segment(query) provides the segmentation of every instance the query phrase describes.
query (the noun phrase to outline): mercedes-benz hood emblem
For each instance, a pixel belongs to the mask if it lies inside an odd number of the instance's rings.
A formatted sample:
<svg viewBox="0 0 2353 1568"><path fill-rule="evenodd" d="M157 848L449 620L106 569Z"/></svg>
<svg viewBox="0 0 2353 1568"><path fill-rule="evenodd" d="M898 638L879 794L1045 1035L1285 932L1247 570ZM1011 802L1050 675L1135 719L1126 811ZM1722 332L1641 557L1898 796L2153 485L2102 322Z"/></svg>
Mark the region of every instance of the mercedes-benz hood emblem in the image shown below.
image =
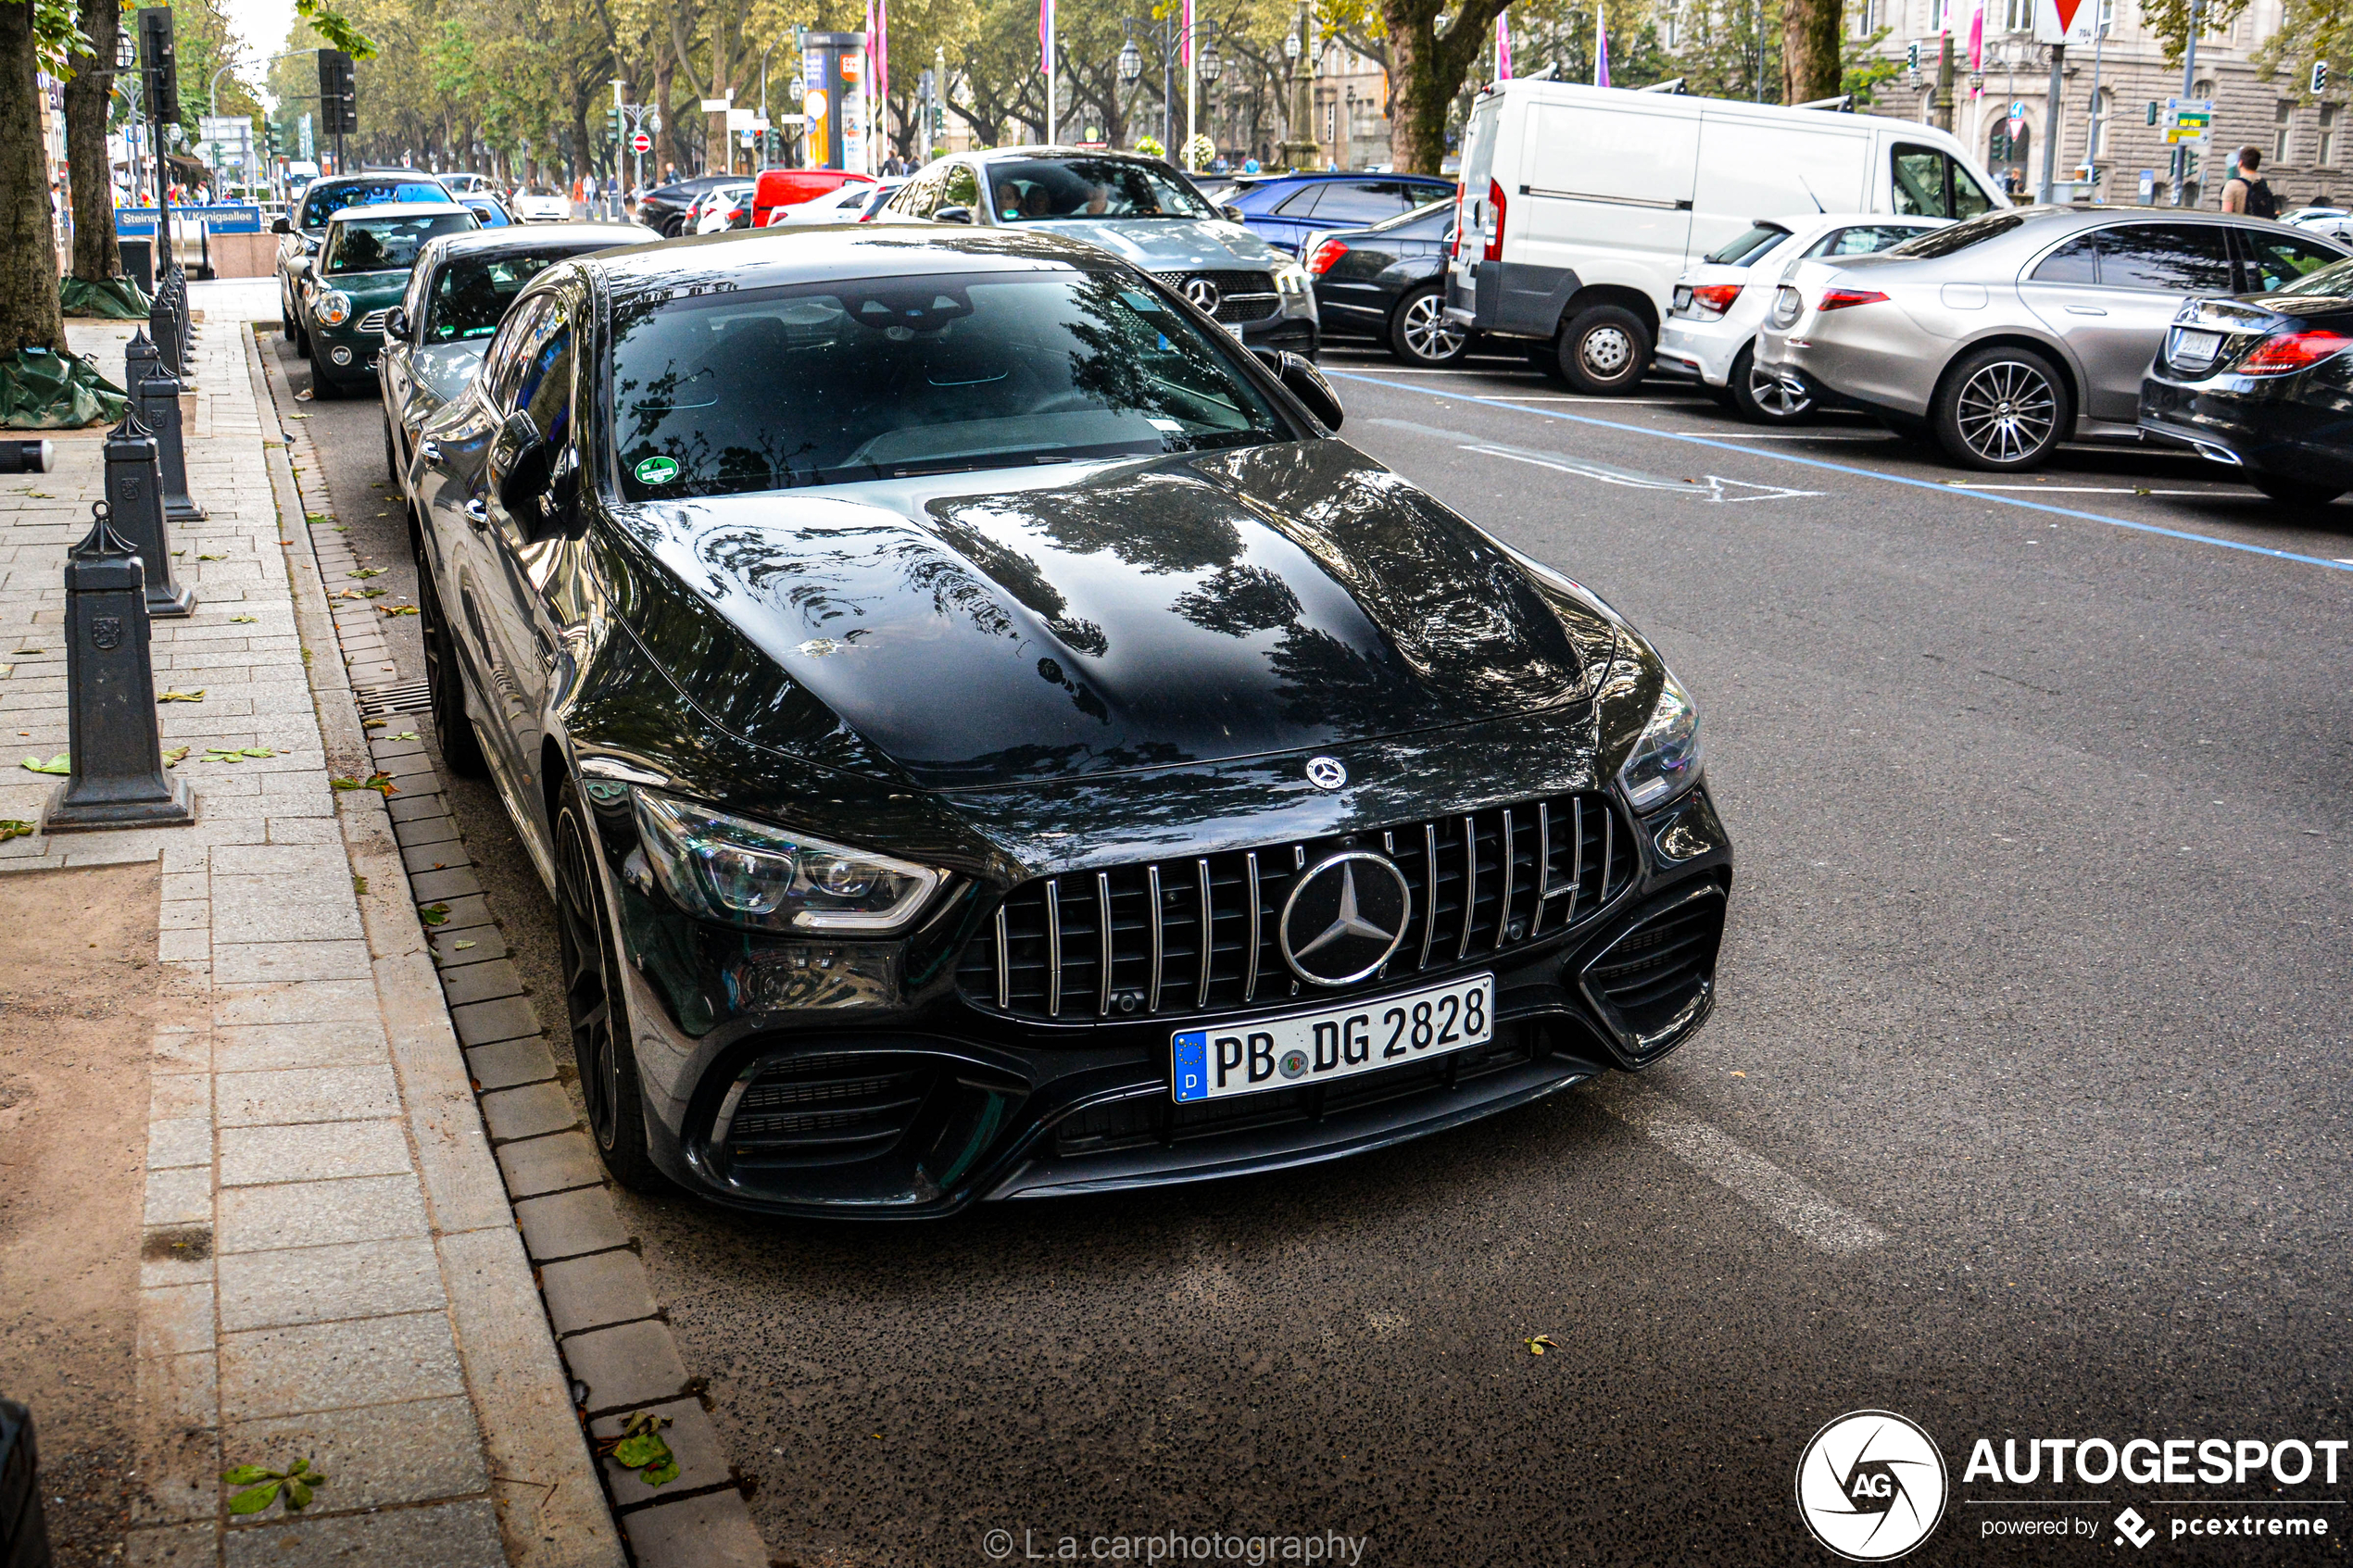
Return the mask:
<svg viewBox="0 0 2353 1568"><path fill-rule="evenodd" d="M1278 947L1287 964L1303 982L1334 987L1357 982L1376 973L1403 942L1411 915L1411 891L1403 874L1389 859L1369 851L1352 850L1331 855L1305 871L1285 901L1277 924Z"/></svg>

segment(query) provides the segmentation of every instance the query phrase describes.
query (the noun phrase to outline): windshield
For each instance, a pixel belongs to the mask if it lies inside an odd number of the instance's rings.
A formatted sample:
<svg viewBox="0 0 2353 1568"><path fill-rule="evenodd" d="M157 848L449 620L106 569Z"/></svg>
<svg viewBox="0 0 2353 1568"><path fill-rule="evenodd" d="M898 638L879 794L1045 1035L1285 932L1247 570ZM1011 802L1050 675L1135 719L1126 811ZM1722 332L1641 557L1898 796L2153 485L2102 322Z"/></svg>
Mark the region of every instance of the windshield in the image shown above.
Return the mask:
<svg viewBox="0 0 2353 1568"><path fill-rule="evenodd" d="M321 270L331 275L410 269L422 245L432 238L473 231L478 227L471 212L381 219L346 219L337 224L327 244Z"/></svg>
<svg viewBox="0 0 2353 1568"><path fill-rule="evenodd" d="M1882 254L1903 257L1936 257L1947 256L2018 228L2024 220L2012 211L1996 211L1919 235L1890 248Z"/></svg>
<svg viewBox="0 0 2353 1568"><path fill-rule="evenodd" d="M448 199L445 189L436 182L420 180L411 182L320 185L315 182L303 200L299 227L309 231L322 228L334 214L351 207L379 206L399 203L439 202Z"/></svg>
<svg viewBox="0 0 2353 1568"><path fill-rule="evenodd" d="M2353 259L2346 259L2320 269L2273 292L2272 298L2289 295L2316 296L2333 296L2353 295Z"/></svg>
<svg viewBox="0 0 2353 1568"><path fill-rule="evenodd" d="M621 492L629 500L747 492L1063 460L1218 448L1291 439L1291 431L1231 361L1239 347L1209 337L1151 293L1110 271L938 276L800 284L715 297L652 295L618 306L611 363Z"/></svg>
<svg viewBox="0 0 2353 1568"><path fill-rule="evenodd" d="M1791 231L1780 224L1757 223L1742 234L1705 257L1707 263L1725 265L1743 265L1754 261L1764 252L1789 236Z"/></svg>
<svg viewBox="0 0 2353 1568"><path fill-rule="evenodd" d="M434 281L422 341L427 345L438 345L493 336L510 303L529 281L564 256L553 252L492 259L459 258L446 265Z"/></svg>
<svg viewBox="0 0 2353 1568"><path fill-rule="evenodd" d="M1142 217L1214 218L1219 216L1187 181L1148 162L1111 157L1021 158L989 166L995 213L1000 222L1048 220Z"/></svg>

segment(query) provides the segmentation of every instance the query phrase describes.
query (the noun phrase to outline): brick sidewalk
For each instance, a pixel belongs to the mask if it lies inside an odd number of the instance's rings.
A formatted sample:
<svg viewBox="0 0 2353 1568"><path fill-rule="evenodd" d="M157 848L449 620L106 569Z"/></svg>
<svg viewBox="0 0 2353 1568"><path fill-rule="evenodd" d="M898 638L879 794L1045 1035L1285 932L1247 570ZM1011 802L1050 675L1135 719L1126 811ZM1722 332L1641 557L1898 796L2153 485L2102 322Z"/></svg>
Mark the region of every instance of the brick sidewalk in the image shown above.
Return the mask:
<svg viewBox="0 0 2353 1568"><path fill-rule="evenodd" d="M173 535L177 574L200 595L195 616L154 625L156 685L205 695L160 708L161 732L198 800L194 826L0 843L0 872L162 859L160 957L185 1002L155 1035L138 1343L141 1447L129 1564L352 1562L620 1566L623 1559L451 1027L382 797L329 784L371 770L281 439L246 321L275 314L271 284L195 285L197 409L188 442L189 488L211 517ZM0 788L0 816L33 821L57 780L18 768L15 757L66 749L62 565L103 493L98 432L61 437L57 472L0 483L0 714L20 734ZM300 1455L331 1476L308 1512L230 1522L220 1470L250 1462L279 1469ZM124 329L75 323L72 345L119 379ZM207 748L268 748L269 758L206 762Z"/></svg>

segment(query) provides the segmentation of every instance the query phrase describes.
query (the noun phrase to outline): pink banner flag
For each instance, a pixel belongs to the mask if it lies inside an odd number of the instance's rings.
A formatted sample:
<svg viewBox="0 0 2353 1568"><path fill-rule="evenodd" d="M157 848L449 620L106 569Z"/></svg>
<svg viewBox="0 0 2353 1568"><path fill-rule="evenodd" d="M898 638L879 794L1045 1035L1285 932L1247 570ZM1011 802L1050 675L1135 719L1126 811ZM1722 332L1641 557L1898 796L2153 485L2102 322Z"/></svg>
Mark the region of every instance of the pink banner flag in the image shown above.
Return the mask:
<svg viewBox="0 0 2353 1568"><path fill-rule="evenodd" d="M1982 70L1983 54L1984 9L1982 0L1973 16L1969 32L1970 66L1972 71Z"/></svg>
<svg viewBox="0 0 2353 1568"><path fill-rule="evenodd" d="M1500 82L1511 79L1511 44L1507 15L1499 13L1495 24L1495 80Z"/></svg>
<svg viewBox="0 0 2353 1568"><path fill-rule="evenodd" d="M1605 88L1611 85L1608 63L1608 52L1604 21L1601 6L1596 6L1596 44L1594 85Z"/></svg>
<svg viewBox="0 0 2353 1568"><path fill-rule="evenodd" d="M871 52L875 121L878 134L882 132L883 120L888 106L888 0L874 0L875 24Z"/></svg>

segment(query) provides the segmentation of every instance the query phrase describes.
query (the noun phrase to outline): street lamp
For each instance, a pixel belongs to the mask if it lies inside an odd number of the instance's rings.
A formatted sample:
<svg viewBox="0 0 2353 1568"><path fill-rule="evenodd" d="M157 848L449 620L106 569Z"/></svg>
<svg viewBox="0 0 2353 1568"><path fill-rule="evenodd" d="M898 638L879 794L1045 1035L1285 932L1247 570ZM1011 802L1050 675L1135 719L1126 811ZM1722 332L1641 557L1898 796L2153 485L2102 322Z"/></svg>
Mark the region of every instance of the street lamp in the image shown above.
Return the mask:
<svg viewBox="0 0 2353 1568"><path fill-rule="evenodd" d="M1298 32L1294 31L1286 35L1282 47L1284 56L1287 61L1295 61L1299 58L1302 47Z"/></svg>
<svg viewBox="0 0 2353 1568"><path fill-rule="evenodd" d="M1122 84L1132 86L1140 80L1143 69L1142 55L1131 38L1123 46L1117 57L1117 69Z"/></svg>
<svg viewBox="0 0 2353 1568"><path fill-rule="evenodd" d="M1182 151L1168 144L1174 142L1173 117L1176 75L1179 57L1187 54L1189 44L1194 51L1188 84L1188 144L1192 139L1197 111L1190 82L1196 80L1214 82L1221 67L1211 42L1220 32L1216 23L1203 18L1189 25L1175 16L1142 24L1131 19L1122 21L1127 36L1117 57L1116 68L1122 83L1132 87L1142 76L1146 59L1138 43L1138 34L1152 43L1163 67L1164 153L1182 160Z"/></svg>
<svg viewBox="0 0 2353 1568"><path fill-rule="evenodd" d="M1222 72L1222 59L1214 44L1203 48L1199 59L1198 69L1202 82L1213 85L1217 82Z"/></svg>

